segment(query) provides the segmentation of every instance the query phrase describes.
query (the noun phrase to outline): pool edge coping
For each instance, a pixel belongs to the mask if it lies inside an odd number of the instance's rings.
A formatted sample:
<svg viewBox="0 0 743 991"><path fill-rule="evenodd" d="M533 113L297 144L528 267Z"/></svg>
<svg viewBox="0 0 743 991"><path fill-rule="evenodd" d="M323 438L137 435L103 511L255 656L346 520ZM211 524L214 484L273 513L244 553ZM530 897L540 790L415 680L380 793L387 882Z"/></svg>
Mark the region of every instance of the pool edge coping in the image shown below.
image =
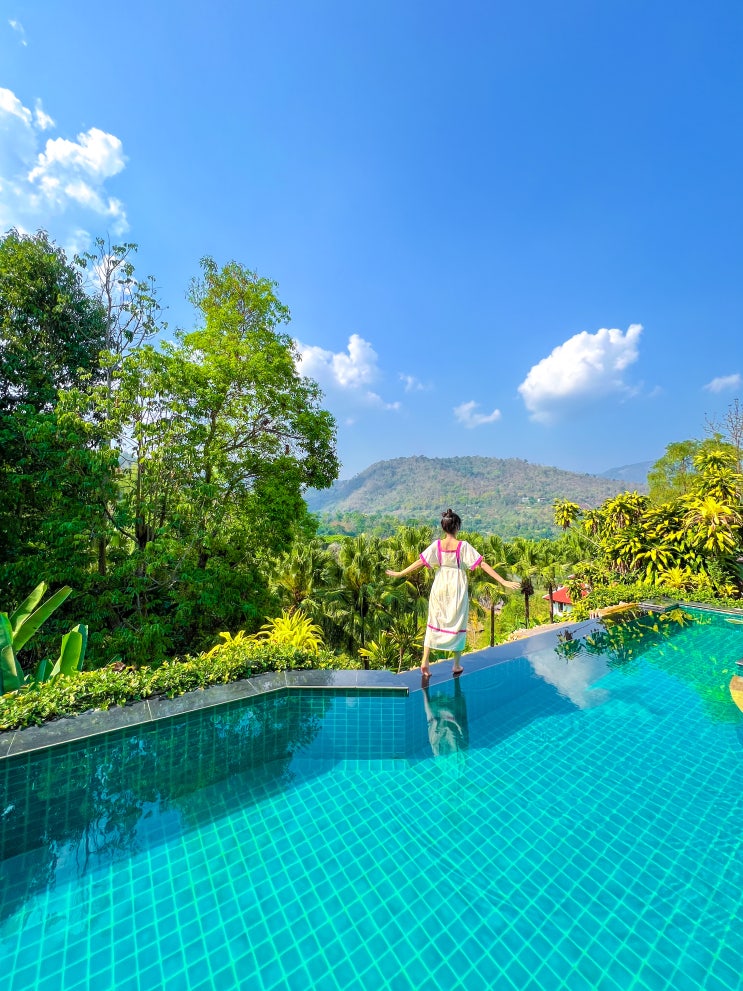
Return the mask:
<svg viewBox="0 0 743 991"><path fill-rule="evenodd" d="M36 726L0 731L0 762L7 759L176 717L199 711L269 694L299 691L322 691L342 694L354 691L388 693L392 695L408 695L424 688L419 669L399 673L353 669L268 672L254 677L193 690L171 698L157 697L61 717ZM461 677L528 654L531 650L544 648L548 642L556 642L565 631L586 633L601 620L590 619L536 628L529 636L463 655L464 673ZM431 664L432 674L425 687L452 680L450 664L448 660ZM743 611L697 603L678 602L674 605L714 612L743 615ZM638 605L645 609L662 606L649 600Z"/></svg>
<svg viewBox="0 0 743 991"><path fill-rule="evenodd" d="M194 690L171 698L157 697L74 714L29 727L0 731L0 761L39 751L173 718L199 711L266 695L299 691L317 691L341 694L356 691L407 696L409 689L393 672L346 669L342 670L316 670L269 672L253 677Z"/></svg>

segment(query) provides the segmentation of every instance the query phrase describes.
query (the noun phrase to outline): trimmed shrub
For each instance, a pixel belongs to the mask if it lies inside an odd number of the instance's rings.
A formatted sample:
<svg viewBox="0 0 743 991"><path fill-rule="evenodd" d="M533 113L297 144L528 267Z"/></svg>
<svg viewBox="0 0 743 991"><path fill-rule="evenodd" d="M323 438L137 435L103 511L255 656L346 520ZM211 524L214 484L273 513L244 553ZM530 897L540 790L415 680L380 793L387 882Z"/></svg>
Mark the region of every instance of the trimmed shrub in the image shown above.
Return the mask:
<svg viewBox="0 0 743 991"><path fill-rule="evenodd" d="M254 643L242 642L225 645L215 657L205 654L167 662L156 668L127 668L120 670L113 666L81 673L73 679L56 679L38 686L26 688L0 696L0 731L41 724L46 721L95 709L107 709L114 705L123 705L155 697L171 698L216 684L230 682L272 671L304 669L359 668L359 664L346 656L323 652L319 654L289 646L266 642Z"/></svg>

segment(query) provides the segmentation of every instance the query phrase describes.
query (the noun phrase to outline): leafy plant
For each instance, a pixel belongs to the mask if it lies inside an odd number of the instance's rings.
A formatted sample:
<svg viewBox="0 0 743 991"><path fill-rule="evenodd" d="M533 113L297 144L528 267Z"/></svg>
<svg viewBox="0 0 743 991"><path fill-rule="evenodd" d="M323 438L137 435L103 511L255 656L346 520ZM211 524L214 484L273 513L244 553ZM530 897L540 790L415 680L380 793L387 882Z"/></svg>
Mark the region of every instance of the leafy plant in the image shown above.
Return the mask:
<svg viewBox="0 0 743 991"><path fill-rule="evenodd" d="M268 620L255 636L256 640L264 640L270 643L288 646L301 650L317 654L323 646L322 635L322 630L298 610L292 613L283 612L281 616Z"/></svg>
<svg viewBox="0 0 743 991"><path fill-rule="evenodd" d="M63 637L59 657L54 665L47 659L42 659L32 674L25 674L18 659L17 654L50 616L66 599L73 590L66 585L44 602L42 601L49 587L42 581L11 615L0 611L0 694L16 691L25 685L38 684L62 675L71 676L82 670L87 642L87 627L80 623Z"/></svg>
<svg viewBox="0 0 743 991"><path fill-rule="evenodd" d="M392 668L397 663L397 649L388 632L383 631L376 640L369 641L365 647L359 648L358 652L365 662L365 667L372 669Z"/></svg>
<svg viewBox="0 0 743 991"><path fill-rule="evenodd" d="M247 635L245 630L239 630L233 637L228 631L220 632L219 636L224 639L222 643L218 643L203 656L212 657L219 653L225 649L241 645L249 642L255 638Z"/></svg>
<svg viewBox="0 0 743 991"><path fill-rule="evenodd" d="M0 731L40 724L51 719L95 709L104 709L153 697L176 697L187 692L258 675L269 671L358 667L358 663L347 657L297 648L293 646L246 638L238 643L226 643L217 655L202 654L166 663L155 669L127 667L122 670L117 666L82 672L75 678L59 678L40 684L36 691L11 693L0 697Z"/></svg>

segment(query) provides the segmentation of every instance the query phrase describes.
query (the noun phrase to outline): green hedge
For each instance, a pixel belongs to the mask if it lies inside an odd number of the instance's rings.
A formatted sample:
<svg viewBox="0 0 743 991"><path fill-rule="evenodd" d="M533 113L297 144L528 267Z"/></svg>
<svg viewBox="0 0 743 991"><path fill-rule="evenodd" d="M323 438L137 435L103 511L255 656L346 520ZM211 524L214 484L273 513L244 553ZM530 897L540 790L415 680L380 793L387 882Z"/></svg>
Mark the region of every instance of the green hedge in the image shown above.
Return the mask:
<svg viewBox="0 0 743 991"><path fill-rule="evenodd" d="M695 602L725 608L743 609L743 600L719 597L711 593L698 590L691 592L681 592L659 585L649 585L644 583L624 584L619 583L606 586L597 587L576 605L568 618L579 621L587 618L592 610L616 605L622 602L636 602L652 600L661 597L671 599L678 602Z"/></svg>
<svg viewBox="0 0 743 991"><path fill-rule="evenodd" d="M272 671L327 668L358 667L349 657L322 652L318 655L292 647L263 643L226 647L211 658L204 655L168 662L156 668L126 668L120 671L110 667L80 673L73 677L64 677L0 697L0 731L41 724L46 721L95 709L103 709L156 697L170 698L215 684L226 683Z"/></svg>

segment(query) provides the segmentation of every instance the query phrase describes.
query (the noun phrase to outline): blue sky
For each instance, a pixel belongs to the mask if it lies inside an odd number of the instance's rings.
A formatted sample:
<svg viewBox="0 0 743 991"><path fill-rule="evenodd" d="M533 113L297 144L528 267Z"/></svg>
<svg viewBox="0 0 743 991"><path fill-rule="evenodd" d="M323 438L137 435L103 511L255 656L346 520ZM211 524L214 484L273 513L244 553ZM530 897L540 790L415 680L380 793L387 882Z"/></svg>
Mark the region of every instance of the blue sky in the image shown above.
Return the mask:
<svg viewBox="0 0 743 991"><path fill-rule="evenodd" d="M185 293L202 255L239 262L276 281L293 318L289 330L300 345L303 370L322 382L328 407L336 416L343 478L378 460L408 455L517 457L589 473L660 456L669 442L704 435L705 419L719 417L741 392L743 301L743 6L738 2L546 2L453 4L437 2L224 2L211 9L191 1L82 6L42 0L3 3L0 27L0 228L47 229L59 245L80 249L97 235L139 243L138 270L156 276L171 327L194 325Z"/></svg>

